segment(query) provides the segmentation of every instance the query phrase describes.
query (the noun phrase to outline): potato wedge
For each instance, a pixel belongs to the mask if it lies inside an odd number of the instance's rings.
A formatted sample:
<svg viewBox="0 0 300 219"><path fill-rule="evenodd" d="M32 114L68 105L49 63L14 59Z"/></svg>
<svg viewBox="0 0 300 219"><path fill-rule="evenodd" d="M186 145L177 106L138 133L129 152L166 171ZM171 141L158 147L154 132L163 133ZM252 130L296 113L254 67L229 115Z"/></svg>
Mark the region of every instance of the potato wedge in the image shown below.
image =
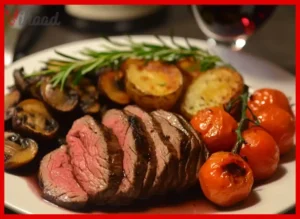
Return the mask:
<svg viewBox="0 0 300 219"><path fill-rule="evenodd" d="M219 67L207 71L198 76L188 88L183 97L180 108L181 113L188 119L191 119L198 111L209 107L218 106L223 106L243 92L244 82L242 76L237 72L230 68L224 67Z"/></svg>
<svg viewBox="0 0 300 219"><path fill-rule="evenodd" d="M139 60L135 61L130 59L123 67L124 67L126 73L125 84L126 90L131 99L138 105L143 108L147 110L162 109L169 110L174 106L180 95L183 87L183 77L181 72L176 66L167 64L157 61L146 62Z"/></svg>

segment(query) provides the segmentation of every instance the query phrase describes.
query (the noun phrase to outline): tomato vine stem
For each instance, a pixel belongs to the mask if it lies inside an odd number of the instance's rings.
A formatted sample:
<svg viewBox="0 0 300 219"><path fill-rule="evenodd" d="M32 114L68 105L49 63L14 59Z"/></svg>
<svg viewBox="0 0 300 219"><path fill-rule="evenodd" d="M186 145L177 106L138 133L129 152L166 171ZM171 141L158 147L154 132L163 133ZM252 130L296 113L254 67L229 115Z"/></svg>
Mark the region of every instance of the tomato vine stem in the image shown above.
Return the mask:
<svg viewBox="0 0 300 219"><path fill-rule="evenodd" d="M242 133L244 130L246 126L249 119L246 115L246 112L248 108L248 99L249 95L248 86L245 85L244 87L244 91L242 95L240 95L241 102L242 106L241 111L241 118L238 124L238 126L235 132L236 132L237 136L237 141L235 145L232 150L233 153L239 154L240 151L242 146L245 142L244 137L243 139Z"/></svg>

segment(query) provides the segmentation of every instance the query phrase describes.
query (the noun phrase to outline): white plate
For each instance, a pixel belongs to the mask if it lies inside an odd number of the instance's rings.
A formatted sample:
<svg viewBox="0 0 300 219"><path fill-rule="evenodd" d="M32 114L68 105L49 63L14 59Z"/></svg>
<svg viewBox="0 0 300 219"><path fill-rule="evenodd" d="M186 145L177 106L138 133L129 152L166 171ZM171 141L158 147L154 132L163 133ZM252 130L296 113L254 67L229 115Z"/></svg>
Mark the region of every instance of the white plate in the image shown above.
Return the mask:
<svg viewBox="0 0 300 219"><path fill-rule="evenodd" d="M269 182L262 185L256 186L249 198L243 204L238 207L229 209L225 211L219 209L204 199L200 201L191 201L171 206L157 206L139 213L172 213L176 214L181 213L195 214L208 213L224 213L229 214L244 213L248 214L281 213L287 211L295 205L295 151L285 156L281 163L280 167L275 176ZM265 61L241 52L235 53L225 48L219 47L216 52L225 60L233 65L243 76L246 82L253 89L268 87L279 89L291 98L291 101L295 103L295 77L277 66ZM36 214L66 214L71 212L42 200L32 189L24 178L5 173L5 206L13 210L21 213ZM54 49L70 54L77 54L78 51L86 47L101 49L101 44L104 42L99 39L94 39L71 43L42 51L24 58L14 63L5 70L5 86L13 85L12 73L15 68L24 67L26 72L31 72L39 69L42 65L40 61L44 61L51 57L55 57ZM142 41L147 42L157 42L155 38L151 36L136 36L132 38L138 42ZM206 47L204 42L196 39L190 39L191 44L204 48ZM174 39L184 46L184 40L181 38ZM113 37L121 41L126 39L126 37ZM166 41L170 42L169 37L164 37Z"/></svg>

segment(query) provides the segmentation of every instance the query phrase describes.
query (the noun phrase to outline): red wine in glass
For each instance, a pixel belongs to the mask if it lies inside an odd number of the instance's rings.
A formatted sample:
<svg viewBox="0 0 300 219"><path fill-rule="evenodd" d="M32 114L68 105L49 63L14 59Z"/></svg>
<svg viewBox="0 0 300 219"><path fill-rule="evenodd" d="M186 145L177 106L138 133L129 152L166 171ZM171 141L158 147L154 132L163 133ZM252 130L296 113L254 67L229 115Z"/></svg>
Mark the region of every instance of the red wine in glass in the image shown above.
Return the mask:
<svg viewBox="0 0 300 219"><path fill-rule="evenodd" d="M231 6L223 5L214 5L196 6L192 6L192 11L198 25L205 35L211 40L214 40L225 43L223 42L231 43L234 50L238 50L242 49L245 44L248 37L255 33L255 31L263 25L271 16L275 10L276 6L272 5L230 5Z"/></svg>

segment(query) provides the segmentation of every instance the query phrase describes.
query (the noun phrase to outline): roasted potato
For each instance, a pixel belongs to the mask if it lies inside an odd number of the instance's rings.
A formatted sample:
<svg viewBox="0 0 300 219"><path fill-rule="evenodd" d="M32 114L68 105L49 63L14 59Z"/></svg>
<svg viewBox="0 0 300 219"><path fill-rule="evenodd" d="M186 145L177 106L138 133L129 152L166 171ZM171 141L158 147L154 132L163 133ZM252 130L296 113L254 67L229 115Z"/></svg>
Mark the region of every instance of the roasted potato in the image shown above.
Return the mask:
<svg viewBox="0 0 300 219"><path fill-rule="evenodd" d="M201 70L200 61L196 61L193 57L188 57L183 59L182 59L177 62L177 67L181 70L184 75L190 77L188 78L193 79L200 75L202 73Z"/></svg>
<svg viewBox="0 0 300 219"><path fill-rule="evenodd" d="M207 71L199 75L192 83L187 90L183 96L180 108L181 113L188 119L191 119L198 111L209 107L220 106L224 106L243 92L244 82L242 76L237 72L230 68L224 67L218 67Z"/></svg>
<svg viewBox="0 0 300 219"><path fill-rule="evenodd" d="M183 74L184 81L183 92L184 94L186 91L186 90L195 78L196 78L202 73L201 70L200 61L196 61L193 57L187 57L180 60L176 63L176 65L180 70ZM178 108L177 105L176 108Z"/></svg>
<svg viewBox="0 0 300 219"><path fill-rule="evenodd" d="M131 58L127 59L123 62L121 66L121 70L124 72L126 72L130 65L133 65L141 67L145 65L145 60L139 59L134 59Z"/></svg>
<svg viewBox="0 0 300 219"><path fill-rule="evenodd" d="M134 61L135 60L130 60L122 66L124 67L126 73L125 84L126 90L131 99L138 105L143 108L147 110L161 109L170 110L174 105L178 99L181 93L183 86L183 77L181 72L176 66L156 61L145 62L140 60Z"/></svg>
<svg viewBox="0 0 300 219"><path fill-rule="evenodd" d="M108 98L114 102L119 104L124 105L128 104L130 102L130 98L129 96L126 92L124 87L124 75L123 71L110 71L112 70L104 72L99 76L98 83L98 87L101 92L105 94Z"/></svg>

